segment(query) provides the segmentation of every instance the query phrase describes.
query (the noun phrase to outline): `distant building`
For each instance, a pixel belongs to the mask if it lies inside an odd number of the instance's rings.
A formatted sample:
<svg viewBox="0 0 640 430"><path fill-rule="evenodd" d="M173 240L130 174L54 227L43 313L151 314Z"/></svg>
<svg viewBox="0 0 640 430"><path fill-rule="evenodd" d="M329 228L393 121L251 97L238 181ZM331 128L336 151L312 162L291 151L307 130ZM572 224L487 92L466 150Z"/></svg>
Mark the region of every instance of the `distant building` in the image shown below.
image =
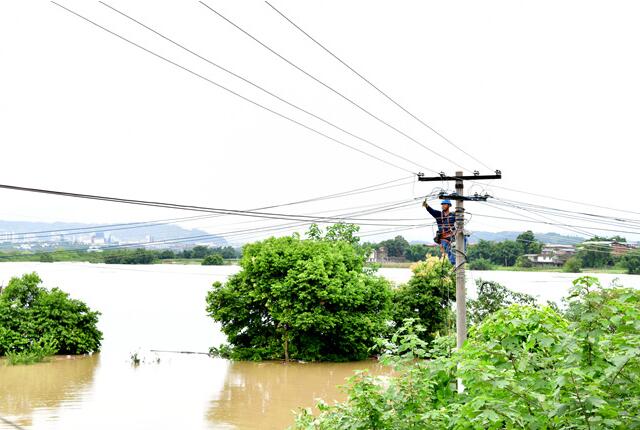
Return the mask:
<svg viewBox="0 0 640 430"><path fill-rule="evenodd" d="M577 253L575 246L571 245L549 244L543 246L540 254L525 254L524 257L530 260L534 265L543 266L561 266L571 257Z"/></svg>
<svg viewBox="0 0 640 430"><path fill-rule="evenodd" d="M379 247L379 248L372 250L367 259L367 262L372 263L398 262L407 262L406 258L404 256L400 257L393 257L388 255L388 251L386 247Z"/></svg>

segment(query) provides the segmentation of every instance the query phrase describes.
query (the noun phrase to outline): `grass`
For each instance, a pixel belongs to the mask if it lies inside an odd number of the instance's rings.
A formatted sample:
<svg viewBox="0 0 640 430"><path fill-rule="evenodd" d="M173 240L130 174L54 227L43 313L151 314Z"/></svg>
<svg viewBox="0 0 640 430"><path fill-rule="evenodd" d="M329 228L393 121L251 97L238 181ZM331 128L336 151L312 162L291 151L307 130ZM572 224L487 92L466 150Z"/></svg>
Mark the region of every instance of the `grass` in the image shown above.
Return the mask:
<svg viewBox="0 0 640 430"><path fill-rule="evenodd" d="M51 356L55 353L55 349L49 344L44 343L39 345L34 345L30 348L26 350L18 352L7 352L6 355L8 365L26 365L33 364L45 361L47 357Z"/></svg>

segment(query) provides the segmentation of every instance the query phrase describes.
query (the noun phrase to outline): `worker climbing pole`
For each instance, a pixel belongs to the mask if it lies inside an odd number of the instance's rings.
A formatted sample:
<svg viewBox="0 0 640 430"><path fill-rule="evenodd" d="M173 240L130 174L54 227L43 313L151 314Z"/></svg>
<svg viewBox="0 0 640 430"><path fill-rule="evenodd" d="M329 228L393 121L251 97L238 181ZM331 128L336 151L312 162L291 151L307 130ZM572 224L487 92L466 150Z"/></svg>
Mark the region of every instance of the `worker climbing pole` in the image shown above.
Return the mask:
<svg viewBox="0 0 640 430"><path fill-rule="evenodd" d="M467 337L466 316L465 264L466 258L464 227L464 201L485 201L488 196L463 196L464 180L478 180L501 179L501 172L497 169L494 175L480 175L477 171L471 176L464 176L462 171L457 171L455 176L447 176L443 173L435 177L425 177L422 173L418 175L418 181L455 181L455 193L450 194L440 193L442 211L431 208L425 199L423 205L436 220L438 227L438 233L434 239L446 253L456 272L456 327L457 349L462 346ZM451 215L451 200L456 200L456 208L455 213ZM452 250L452 243L455 239L455 254ZM463 384L458 384L460 389Z"/></svg>

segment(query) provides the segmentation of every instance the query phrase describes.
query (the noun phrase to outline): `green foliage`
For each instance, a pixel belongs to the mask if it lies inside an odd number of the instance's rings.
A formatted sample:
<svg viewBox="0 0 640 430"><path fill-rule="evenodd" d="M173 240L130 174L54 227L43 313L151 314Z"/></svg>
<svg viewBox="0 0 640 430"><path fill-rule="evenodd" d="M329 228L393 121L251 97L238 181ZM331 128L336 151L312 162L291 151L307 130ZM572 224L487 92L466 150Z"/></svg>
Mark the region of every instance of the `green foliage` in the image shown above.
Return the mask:
<svg viewBox="0 0 640 430"><path fill-rule="evenodd" d="M214 253L216 254L211 254L205 257L202 262L202 265L222 265L224 264L224 260L221 254L220 254Z"/></svg>
<svg viewBox="0 0 640 430"><path fill-rule="evenodd" d="M640 429L640 291L617 287L603 289L593 277L576 279L569 300L570 311L567 319L548 307L512 305L488 317L480 324L471 328L468 340L460 350L431 360L421 360L426 354L416 332L405 328L395 337L396 346L388 346L383 362L395 365L395 377L382 379L361 372L351 379L348 386L349 400L332 406L320 403L321 415L315 418L307 411L301 411L294 429L378 429L410 430L418 429ZM460 394L455 387L458 377L463 381L464 391Z"/></svg>
<svg viewBox="0 0 640 430"><path fill-rule="evenodd" d="M516 240L521 246L524 254L537 254L541 252L543 244L535 239L535 236L532 231L528 230L528 231L522 233L518 236Z"/></svg>
<svg viewBox="0 0 640 430"><path fill-rule="evenodd" d="M515 266L521 268L529 268L533 267L533 262L528 258L524 256L519 256L516 261L516 262Z"/></svg>
<svg viewBox="0 0 640 430"><path fill-rule="evenodd" d="M611 254L611 248L597 244L591 244L590 242L598 240L607 239L596 237L588 241L583 242L580 246L577 256L581 261L583 267L600 268L613 265L613 258Z"/></svg>
<svg viewBox="0 0 640 430"><path fill-rule="evenodd" d="M563 272L574 273L580 273L582 266L582 260L575 256L570 258L564 263L563 268L562 267Z"/></svg>
<svg viewBox="0 0 640 430"><path fill-rule="evenodd" d="M378 247L384 247L387 249L387 253L389 257L404 257L407 251L410 247L410 243L400 235L392 239L387 240L379 243ZM422 258L425 257L423 253Z"/></svg>
<svg viewBox="0 0 640 430"><path fill-rule="evenodd" d="M406 248L404 256L408 261L415 262L425 259L428 256L437 256L438 252L437 248L423 244L413 244Z"/></svg>
<svg viewBox="0 0 640 430"><path fill-rule="evenodd" d="M6 355L8 365L18 365L33 364L44 361L47 357L56 354L55 341L44 338L40 342L33 344L27 349L17 352L8 351Z"/></svg>
<svg viewBox="0 0 640 430"><path fill-rule="evenodd" d="M640 274L640 250L635 250L628 253L622 256L620 263L621 266L626 269L629 274Z"/></svg>
<svg viewBox="0 0 640 430"><path fill-rule="evenodd" d="M157 259L157 253L153 251L142 249L136 249L134 250L118 250L105 252L103 257L106 264L151 264Z"/></svg>
<svg viewBox="0 0 640 430"><path fill-rule="evenodd" d="M455 300L455 278L453 267L447 259L440 259L436 257L431 257L424 261L413 264L411 268L413 275L407 284L402 285L393 292L393 320L396 327L400 327L405 319L415 319L424 329L420 334L421 339L428 342L432 340L436 333L444 331L448 328L447 323L452 321L451 303Z"/></svg>
<svg viewBox="0 0 640 430"><path fill-rule="evenodd" d="M54 262L54 258L51 253L44 253L39 256L39 261L42 262Z"/></svg>
<svg viewBox="0 0 640 430"><path fill-rule="evenodd" d="M514 266L519 257L526 253L525 250L537 249L538 246L542 246L537 242L523 242L530 239L529 232L526 232L517 237L520 239L515 241L509 240L498 242L494 242L481 240L476 244L469 246L467 252L469 262L479 259L486 259L497 265ZM527 248L522 244L527 243Z"/></svg>
<svg viewBox="0 0 640 430"><path fill-rule="evenodd" d="M32 351L36 351L44 342L60 354L80 354L99 350L102 334L96 327L99 313L89 309L86 304L78 300L70 298L68 294L56 288L49 291L39 285L43 282L35 272L18 278L12 278L0 295L0 355Z"/></svg>
<svg viewBox="0 0 640 430"><path fill-rule="evenodd" d="M358 227L337 225L329 228L324 237L318 228L312 227L308 234L309 239L303 240L296 235L290 237L272 238L256 243L245 245L240 263L241 271L229 278L226 284L215 283L206 298L208 314L220 323L230 345L213 349L212 352L236 359L285 359L341 361L365 359L377 336L384 334L389 314L391 291L387 281L372 274L370 269L364 269L365 254L354 235Z"/></svg>
<svg viewBox="0 0 640 430"><path fill-rule="evenodd" d="M483 258L479 258L474 260L473 260L468 264L468 268L471 270L491 270L493 269L493 265L491 261L487 259Z"/></svg>
<svg viewBox="0 0 640 430"><path fill-rule="evenodd" d="M519 304L532 306L536 306L536 300L533 296L523 293L513 292L495 281L486 281L482 279L476 279L477 296L476 299L468 299L467 303L468 307L468 320L474 324L482 322L485 318L494 313L513 304Z"/></svg>

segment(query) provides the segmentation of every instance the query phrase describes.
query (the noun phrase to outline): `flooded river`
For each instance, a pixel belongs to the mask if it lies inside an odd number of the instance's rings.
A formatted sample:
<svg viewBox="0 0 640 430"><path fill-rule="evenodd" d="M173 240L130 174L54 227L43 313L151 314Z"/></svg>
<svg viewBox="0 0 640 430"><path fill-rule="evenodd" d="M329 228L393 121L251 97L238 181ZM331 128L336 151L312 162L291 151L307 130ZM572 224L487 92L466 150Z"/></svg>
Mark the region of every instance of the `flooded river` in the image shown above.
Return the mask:
<svg viewBox="0 0 640 430"><path fill-rule="evenodd" d="M6 284L10 277L33 271L40 273L46 287L58 287L102 312L99 325L104 334L102 352L89 357L57 357L52 361L29 366L6 366L0 362L0 416L26 429L175 429L284 429L293 422L293 411L301 407L312 407L320 397L327 401L342 400L346 397L337 387L357 369L367 368L376 373L385 371L372 362L344 363L250 363L213 359L201 354L180 354L150 350L206 352L210 346L224 342L224 337L205 312L204 296L214 280L224 281L237 267L163 265L143 266L94 265L83 263L0 263L0 283ZM544 300L559 300L566 292L575 275L567 274L527 272L469 272L469 292L473 296L472 282L479 277L498 281L512 289L537 295ZM409 269L381 269L380 273L394 282L405 282L410 276ZM605 285L618 276L625 285L640 288L640 277L600 275ZM130 360L131 353L137 353L145 362L134 368ZM0 419L0 428L16 428Z"/></svg>

